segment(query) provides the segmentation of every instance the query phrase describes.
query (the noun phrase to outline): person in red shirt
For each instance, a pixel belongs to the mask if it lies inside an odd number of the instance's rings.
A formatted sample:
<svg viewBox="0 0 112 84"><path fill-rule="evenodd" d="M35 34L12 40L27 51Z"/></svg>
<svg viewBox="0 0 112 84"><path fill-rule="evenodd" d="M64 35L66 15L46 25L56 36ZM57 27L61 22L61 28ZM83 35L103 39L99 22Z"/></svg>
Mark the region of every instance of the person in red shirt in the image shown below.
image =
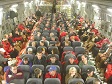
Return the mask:
<svg viewBox="0 0 112 84"><path fill-rule="evenodd" d="M57 70L56 66L54 66L52 65L48 70L49 72L45 74L45 79L48 78L59 78L61 82L61 76L57 71Z"/></svg>

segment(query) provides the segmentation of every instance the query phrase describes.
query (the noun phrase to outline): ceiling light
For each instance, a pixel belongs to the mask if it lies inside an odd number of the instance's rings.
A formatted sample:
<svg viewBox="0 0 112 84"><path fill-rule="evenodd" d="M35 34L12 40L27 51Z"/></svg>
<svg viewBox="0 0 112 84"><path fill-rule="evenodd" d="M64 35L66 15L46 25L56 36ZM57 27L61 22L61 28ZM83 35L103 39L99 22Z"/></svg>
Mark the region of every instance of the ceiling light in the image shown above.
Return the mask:
<svg viewBox="0 0 112 84"><path fill-rule="evenodd" d="M96 8L94 9L98 9L100 8L96 5L92 5L92 7Z"/></svg>
<svg viewBox="0 0 112 84"><path fill-rule="evenodd" d="M110 12L112 12L112 8L108 8L106 9Z"/></svg>
<svg viewBox="0 0 112 84"><path fill-rule="evenodd" d="M82 2L82 7L85 7L86 6L86 2Z"/></svg>
<svg viewBox="0 0 112 84"><path fill-rule="evenodd" d="M18 6L18 4L15 4L10 7L13 8L14 8Z"/></svg>
<svg viewBox="0 0 112 84"><path fill-rule="evenodd" d="M2 9L4 8L0 8L0 11L4 10Z"/></svg>

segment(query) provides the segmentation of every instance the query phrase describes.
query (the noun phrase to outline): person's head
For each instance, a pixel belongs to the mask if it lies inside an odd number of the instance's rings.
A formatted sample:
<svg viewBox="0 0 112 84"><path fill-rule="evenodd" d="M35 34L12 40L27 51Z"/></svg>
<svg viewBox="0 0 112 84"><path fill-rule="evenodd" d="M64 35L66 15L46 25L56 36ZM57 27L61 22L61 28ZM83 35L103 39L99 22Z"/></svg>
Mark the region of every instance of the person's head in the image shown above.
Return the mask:
<svg viewBox="0 0 112 84"><path fill-rule="evenodd" d="M70 76L71 74L75 75L77 73L77 69L75 67L71 67L69 70L69 72Z"/></svg>
<svg viewBox="0 0 112 84"><path fill-rule="evenodd" d="M57 70L56 66L52 66L54 65L50 66L50 68L48 70L50 74L50 75L54 76L55 75Z"/></svg>
<svg viewBox="0 0 112 84"><path fill-rule="evenodd" d="M82 55L81 58L82 62L83 62L87 61L87 57L84 55Z"/></svg>
<svg viewBox="0 0 112 84"><path fill-rule="evenodd" d="M60 42L58 41L56 41L55 46L58 46L56 47L60 46Z"/></svg>
<svg viewBox="0 0 112 84"><path fill-rule="evenodd" d="M52 36L51 39L53 41L55 41L55 36Z"/></svg>
<svg viewBox="0 0 112 84"><path fill-rule="evenodd" d="M45 54L46 52L45 48L42 48L42 54Z"/></svg>
<svg viewBox="0 0 112 84"><path fill-rule="evenodd" d="M67 35L65 38L65 41L68 41L69 39L69 37Z"/></svg>
<svg viewBox="0 0 112 84"><path fill-rule="evenodd" d="M40 46L44 46L44 41L40 41Z"/></svg>
<svg viewBox="0 0 112 84"><path fill-rule="evenodd" d="M46 37L44 36L42 36L42 40L45 41L46 39Z"/></svg>
<svg viewBox="0 0 112 84"><path fill-rule="evenodd" d="M100 80L96 78L96 79L93 80L93 84L101 84L101 81Z"/></svg>
<svg viewBox="0 0 112 84"><path fill-rule="evenodd" d="M30 54L34 51L33 50L32 48L28 48L28 54Z"/></svg>
<svg viewBox="0 0 112 84"><path fill-rule="evenodd" d="M12 67L9 69L13 72L12 73L16 74L17 72L17 68L16 64L12 64L10 67Z"/></svg>
<svg viewBox="0 0 112 84"><path fill-rule="evenodd" d="M54 33L51 32L50 35L50 37L54 36Z"/></svg>
<svg viewBox="0 0 112 84"><path fill-rule="evenodd" d="M70 37L71 41L75 41L74 36L72 36Z"/></svg>
<svg viewBox="0 0 112 84"><path fill-rule="evenodd" d="M27 57L25 57L21 60L23 60L23 62L25 65L28 64L29 58Z"/></svg>
<svg viewBox="0 0 112 84"><path fill-rule="evenodd" d="M42 50L40 50L42 49L38 50L36 55L38 59L41 59L42 57Z"/></svg>
<svg viewBox="0 0 112 84"><path fill-rule="evenodd" d="M53 53L53 55L51 55L50 60L52 63L55 63L56 59L56 57Z"/></svg>
<svg viewBox="0 0 112 84"><path fill-rule="evenodd" d="M70 46L70 42L69 41L65 41L65 46Z"/></svg>
<svg viewBox="0 0 112 84"><path fill-rule="evenodd" d="M30 44L34 47L36 47L36 42L34 41Z"/></svg>
<svg viewBox="0 0 112 84"><path fill-rule="evenodd" d="M40 37L41 35L41 33L39 32L37 32L37 36Z"/></svg>
<svg viewBox="0 0 112 84"><path fill-rule="evenodd" d="M0 54L4 55L4 54L6 51L5 52L4 48L0 48Z"/></svg>
<svg viewBox="0 0 112 84"><path fill-rule="evenodd" d="M88 77L92 77L94 73L95 72L91 69L93 68L89 68L88 67L87 72Z"/></svg>
<svg viewBox="0 0 112 84"><path fill-rule="evenodd" d="M8 34L5 34L4 36L7 40L9 38Z"/></svg>
<svg viewBox="0 0 112 84"><path fill-rule="evenodd" d="M53 48L52 50L52 54L59 54L59 52L57 48Z"/></svg>
<svg viewBox="0 0 112 84"><path fill-rule="evenodd" d="M12 33L9 33L9 37L12 37L13 36Z"/></svg>
<svg viewBox="0 0 112 84"><path fill-rule="evenodd" d="M0 66L0 74L1 74L3 70L2 66Z"/></svg>
<svg viewBox="0 0 112 84"><path fill-rule="evenodd" d="M69 56L69 61L72 65L74 62L74 57L73 56Z"/></svg>
<svg viewBox="0 0 112 84"><path fill-rule="evenodd" d="M42 74L42 70L38 68L37 67L34 71L35 76L36 78L40 78Z"/></svg>

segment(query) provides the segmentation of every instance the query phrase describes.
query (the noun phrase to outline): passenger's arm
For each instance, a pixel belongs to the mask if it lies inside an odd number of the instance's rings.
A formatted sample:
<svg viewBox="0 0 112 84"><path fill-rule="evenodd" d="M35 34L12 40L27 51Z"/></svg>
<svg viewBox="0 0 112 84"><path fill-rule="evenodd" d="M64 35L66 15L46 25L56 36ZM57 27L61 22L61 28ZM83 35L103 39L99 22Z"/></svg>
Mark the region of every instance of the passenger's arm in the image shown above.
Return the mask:
<svg viewBox="0 0 112 84"><path fill-rule="evenodd" d="M14 77L15 76L8 74L10 73L9 69L6 73L6 80L8 84L12 79L13 81ZM9 77L9 75L10 75L10 76Z"/></svg>
<svg viewBox="0 0 112 84"><path fill-rule="evenodd" d="M23 78L23 72L20 70L18 70L18 73L14 75L14 78L21 79Z"/></svg>

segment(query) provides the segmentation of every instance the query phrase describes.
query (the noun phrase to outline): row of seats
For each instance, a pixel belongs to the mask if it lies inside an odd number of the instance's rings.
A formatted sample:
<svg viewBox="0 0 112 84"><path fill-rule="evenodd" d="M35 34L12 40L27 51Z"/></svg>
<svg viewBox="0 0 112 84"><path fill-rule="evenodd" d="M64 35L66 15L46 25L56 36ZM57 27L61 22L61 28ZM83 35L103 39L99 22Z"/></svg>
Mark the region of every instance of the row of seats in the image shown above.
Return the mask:
<svg viewBox="0 0 112 84"><path fill-rule="evenodd" d="M46 71L47 74L49 68L51 67L49 66L53 66L51 65L47 65L45 69L44 70L44 66L42 65L33 65L31 70L31 68L27 65L19 65L18 68L20 68L24 73L24 79L20 80L19 78L20 82L19 83L22 84L23 84L23 81L26 81L26 84L33 84L31 83L36 82L36 84L43 84L43 79L37 78L33 78L33 77L31 79L30 75L32 75L32 76L33 76L34 72L33 71L37 68L41 69L43 71L43 75L44 75ZM85 65L80 69L78 65L68 65L66 68L66 73L68 73L68 72L71 67L75 67L77 70L79 74L81 70L82 74L81 72L82 76L84 73L87 73L87 69L91 67L93 70L94 72L95 70L95 68L93 66ZM55 84L61 84L60 80L57 78L48 78L44 80L44 84L54 84L54 82L55 80ZM69 80L69 83L67 84L71 84L73 81L74 84L78 82L79 82L79 81L84 83L84 81L80 78L76 78ZM60 67L58 65L52 65L58 67L57 68L57 72L60 73L62 73L60 71ZM18 84L18 82L18 80L14 80L11 82L17 82L16 84ZM31 72L32 71L32 73L33 74L31 74Z"/></svg>

